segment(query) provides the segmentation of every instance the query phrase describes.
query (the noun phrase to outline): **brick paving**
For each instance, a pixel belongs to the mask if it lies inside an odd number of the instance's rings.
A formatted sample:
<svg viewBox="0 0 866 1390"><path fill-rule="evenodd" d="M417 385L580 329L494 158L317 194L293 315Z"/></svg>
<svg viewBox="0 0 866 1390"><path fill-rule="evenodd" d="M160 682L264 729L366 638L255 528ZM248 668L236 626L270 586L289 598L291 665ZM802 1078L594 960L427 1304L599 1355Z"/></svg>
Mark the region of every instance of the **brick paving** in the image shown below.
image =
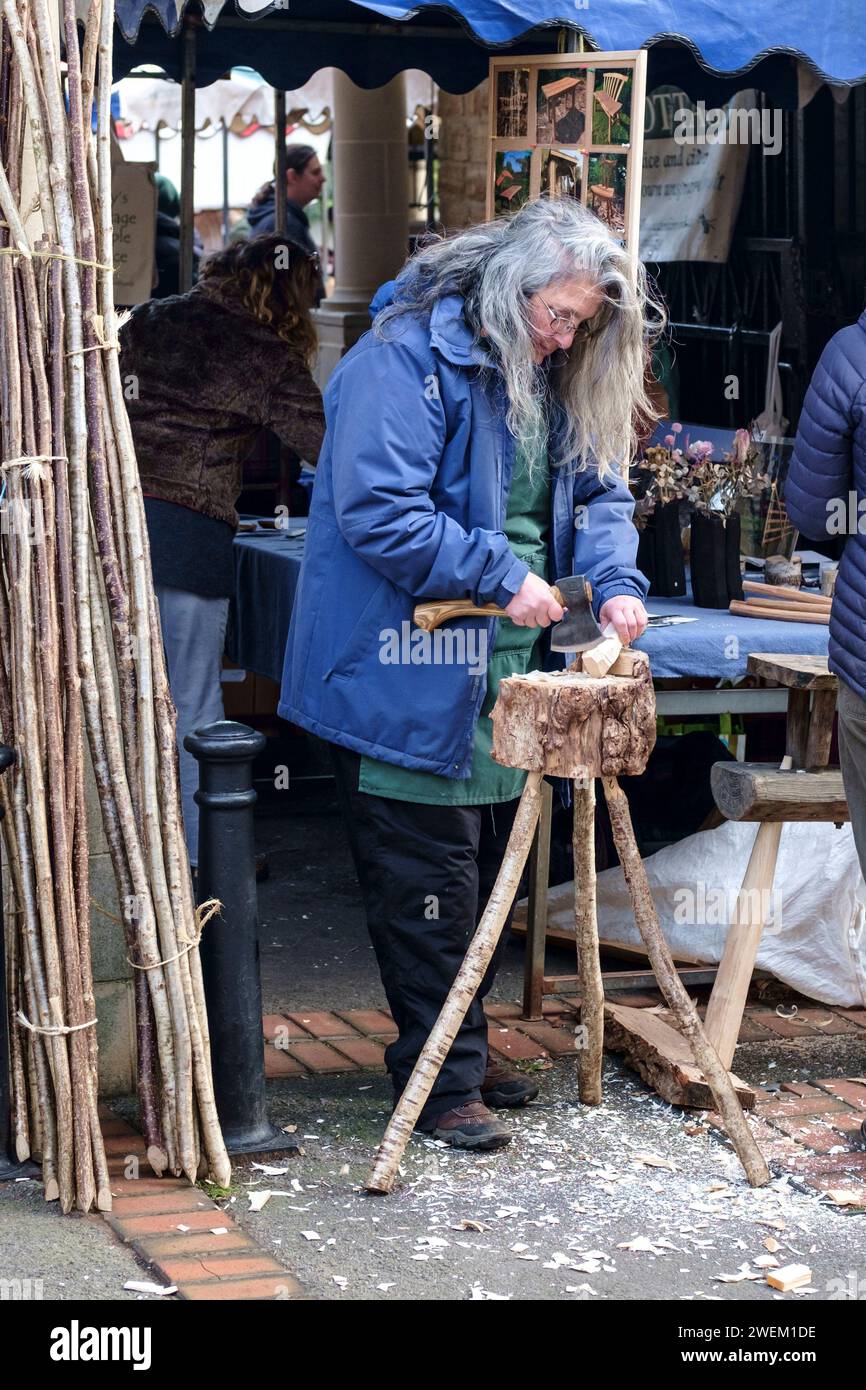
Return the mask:
<svg viewBox="0 0 866 1390"><path fill-rule="evenodd" d="M776 1175L788 1173L813 1190L841 1189L862 1198L862 1209L866 1211L866 1153L853 1147L866 1111L866 1078L836 1078L807 1083L784 1083L779 1092L768 1093L755 1086L757 1101L751 1122L763 1153ZM269 1015L263 1022L267 1076L320 1075L351 1071L383 1071L383 1048L396 1036L390 1015L377 1010L353 1010L341 1013L295 1011L287 1016ZM581 1004L577 996L545 996L542 1020L522 1020L519 1002L493 1002L486 1005L489 1047L502 1059L517 1062L549 1062L574 1054L574 1032ZM813 1040L820 1036L862 1035L866 1044L866 1011L808 1006L791 1011L783 1004L778 1013L764 1003L748 1003L738 1040L743 1043ZM657 991L615 995L617 1001L635 1007L654 1007L664 1001ZM721 1127L718 1117L709 1115L710 1121Z"/></svg>
<svg viewBox="0 0 866 1390"><path fill-rule="evenodd" d="M300 1284L200 1189L181 1178L156 1178L149 1169L141 1136L107 1108L101 1112L113 1197L113 1210L104 1217L117 1235L151 1266L154 1281L177 1285L179 1298L191 1301L302 1299L306 1295ZM822 1193L839 1188L861 1200L840 1210L866 1212L866 1152L855 1146L866 1111L866 1076L785 1083L772 1093L756 1088L757 1102L749 1122L773 1172L790 1175L799 1185ZM263 1022L265 1068L267 1077L304 1077L384 1070L384 1048L396 1035L393 1020L384 1011L355 1009L339 1013L319 1010L266 1015ZM489 1047L504 1060L548 1063L574 1054L574 1031L579 1018L580 998L551 996L544 999L543 1020L523 1020L519 1003L495 1002L487 1006ZM758 1003L747 1005L740 1042L779 1041L823 1035L862 1034L866 1043L866 1011L807 1008L791 1016ZM636 1007L653 1007L662 1001L659 993L616 996ZM721 1128L719 1117L709 1114L709 1122Z"/></svg>
<svg viewBox="0 0 866 1390"><path fill-rule="evenodd" d="M176 1286L179 1298L187 1300L284 1300L305 1298L304 1290L288 1271L267 1252L260 1248L206 1193L183 1178L157 1177L150 1171L142 1136L110 1111L104 1108L100 1114L109 1162L113 1208L103 1217L121 1240L132 1247L141 1260L150 1265L152 1282Z"/></svg>

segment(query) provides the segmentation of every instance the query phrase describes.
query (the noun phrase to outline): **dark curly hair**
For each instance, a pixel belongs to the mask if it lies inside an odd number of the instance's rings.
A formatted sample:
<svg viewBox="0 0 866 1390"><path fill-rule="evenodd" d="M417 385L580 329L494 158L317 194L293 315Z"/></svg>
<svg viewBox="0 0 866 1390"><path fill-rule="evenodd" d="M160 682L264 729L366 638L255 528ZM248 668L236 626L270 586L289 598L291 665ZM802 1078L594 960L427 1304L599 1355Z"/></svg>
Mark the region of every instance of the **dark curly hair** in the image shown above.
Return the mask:
<svg viewBox="0 0 866 1390"><path fill-rule="evenodd" d="M208 258L201 267L200 278L218 291L223 283L227 291L239 294L244 305L253 317L273 330L302 361L311 366L317 350L316 332L309 315L319 287L319 258L283 235L269 233L236 243Z"/></svg>

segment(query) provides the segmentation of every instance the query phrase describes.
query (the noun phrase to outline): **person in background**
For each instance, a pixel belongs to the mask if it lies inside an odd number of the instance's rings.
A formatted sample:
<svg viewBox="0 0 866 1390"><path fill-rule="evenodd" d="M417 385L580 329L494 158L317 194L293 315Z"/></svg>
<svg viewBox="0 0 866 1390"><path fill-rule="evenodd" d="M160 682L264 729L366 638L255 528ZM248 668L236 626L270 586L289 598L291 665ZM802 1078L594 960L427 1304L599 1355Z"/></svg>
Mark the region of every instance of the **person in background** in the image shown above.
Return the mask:
<svg viewBox="0 0 866 1390"><path fill-rule="evenodd" d="M592 584L594 615L629 641L644 631L647 582L637 569L633 503L622 470L634 454L636 417L652 413L645 389L646 346L657 318L642 272L597 218L572 200L541 199L508 216L436 242L407 261L373 327L336 366L326 390L327 433L312 498L304 558L287 645L279 714L331 743L339 795L386 995L400 1036L384 1056L397 1096L403 1090L458 970L501 863L525 775L492 760L490 712L502 677L539 669L549 657L543 630L564 616L549 583L566 574L585 573ZM457 1148L494 1150L508 1143L512 1132L490 1109L523 1106L539 1092L535 1082L489 1058L482 1000L496 977L495 958L454 1041L419 1120L419 1128ZM450 598L497 603L506 619L464 620L465 655L420 662L387 646L409 627L418 600Z"/></svg>
<svg viewBox="0 0 866 1390"><path fill-rule="evenodd" d="M165 175L156 172L155 177L158 192L155 255L158 280L152 292L152 298L163 298L179 293L180 239L180 197L174 185ZM195 232L193 256L193 280L197 278L203 248L199 236Z"/></svg>
<svg viewBox="0 0 866 1390"><path fill-rule="evenodd" d="M829 624L829 667L838 677L838 731L841 766L854 839L862 873L866 876L866 528L861 520L866 494L866 311L856 323L839 331L827 344L815 370L805 398L784 490L784 501L789 518L805 537L817 542L838 539L841 530L846 537L837 576ZM861 1135L866 1142L866 1120Z"/></svg>
<svg viewBox="0 0 866 1390"><path fill-rule="evenodd" d="M310 371L317 345L310 314L318 283L318 260L283 236L267 235L234 245L204 261L199 282L188 294L140 303L120 332L124 379L133 386L128 405L146 510L153 573L172 694L175 703L184 819L191 866L198 866L197 761L182 747L185 734L222 717L221 669L229 600L234 588L233 540L238 522L235 503L242 486L242 467L261 428L266 427L311 463L317 459L324 430L322 399Z"/></svg>
<svg viewBox="0 0 866 1390"><path fill-rule="evenodd" d="M286 236L313 254L318 252L311 234L309 220L305 211L306 206L320 197L325 181L325 175L318 157L312 146L293 142L286 147ZM276 201L275 180L270 180L256 193L245 215L232 231L232 241L276 230ZM324 281L321 277L316 300L317 305L325 296Z"/></svg>

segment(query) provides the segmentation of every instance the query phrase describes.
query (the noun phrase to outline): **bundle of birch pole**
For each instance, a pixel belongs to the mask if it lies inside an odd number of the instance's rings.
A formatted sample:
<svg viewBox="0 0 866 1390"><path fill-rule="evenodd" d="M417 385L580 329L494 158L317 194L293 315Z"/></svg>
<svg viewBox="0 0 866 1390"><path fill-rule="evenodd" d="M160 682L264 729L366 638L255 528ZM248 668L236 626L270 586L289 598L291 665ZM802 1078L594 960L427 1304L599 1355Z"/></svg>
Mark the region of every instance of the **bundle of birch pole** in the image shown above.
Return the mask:
<svg viewBox="0 0 866 1390"><path fill-rule="evenodd" d="M204 919L194 903L180 810L173 706L168 688L138 474L124 401L113 298L110 98L113 0L91 0L80 45L74 2L0 0L0 449L0 736L16 753L15 765L0 779L6 871L6 925L14 1133L18 1157L41 1160L46 1199L58 1199L64 1210L111 1206L109 1175L97 1115L97 1052L91 959L85 774L88 751L119 896L129 962L134 967L140 1115L153 1170L229 1181L230 1170L214 1102L198 942Z"/></svg>

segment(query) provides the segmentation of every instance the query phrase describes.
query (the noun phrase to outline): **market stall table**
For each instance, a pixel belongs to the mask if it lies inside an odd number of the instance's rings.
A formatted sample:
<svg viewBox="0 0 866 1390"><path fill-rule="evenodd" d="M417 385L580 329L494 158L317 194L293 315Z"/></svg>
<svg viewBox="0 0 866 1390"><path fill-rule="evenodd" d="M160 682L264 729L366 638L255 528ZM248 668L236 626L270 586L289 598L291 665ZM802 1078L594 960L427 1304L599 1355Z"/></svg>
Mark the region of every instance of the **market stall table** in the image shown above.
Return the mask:
<svg viewBox="0 0 866 1390"><path fill-rule="evenodd" d="M656 687L657 712L662 716L681 715L784 712L788 706L785 688L659 689L659 682L692 678L711 679L736 685L746 677L749 652L764 651L827 657L828 631L825 625L735 616L728 611L695 607L689 594L679 598L649 598L646 605L650 615L669 615L690 620L668 626L650 627L634 645L648 654Z"/></svg>
<svg viewBox="0 0 866 1390"><path fill-rule="evenodd" d="M785 690L736 688L745 675L750 651L769 651L827 656L827 628L821 625L737 617L724 610L696 608L688 596L680 598L650 598L647 603L649 614L678 616L692 621L648 629L634 646L648 653L655 682L692 679L715 680L735 688L690 690L657 689L657 710L661 715L783 712L787 706ZM240 667L281 682L286 639L303 556L307 518L290 519L285 530L266 528L238 534L235 540L235 591L230 613L227 643L229 658Z"/></svg>
<svg viewBox="0 0 866 1390"><path fill-rule="evenodd" d="M282 677L284 653L294 599L300 573L307 522L305 518L290 519L284 529L260 528L255 531L238 533L234 541L235 592L231 603L225 650L231 661L243 669L266 677L278 683Z"/></svg>

